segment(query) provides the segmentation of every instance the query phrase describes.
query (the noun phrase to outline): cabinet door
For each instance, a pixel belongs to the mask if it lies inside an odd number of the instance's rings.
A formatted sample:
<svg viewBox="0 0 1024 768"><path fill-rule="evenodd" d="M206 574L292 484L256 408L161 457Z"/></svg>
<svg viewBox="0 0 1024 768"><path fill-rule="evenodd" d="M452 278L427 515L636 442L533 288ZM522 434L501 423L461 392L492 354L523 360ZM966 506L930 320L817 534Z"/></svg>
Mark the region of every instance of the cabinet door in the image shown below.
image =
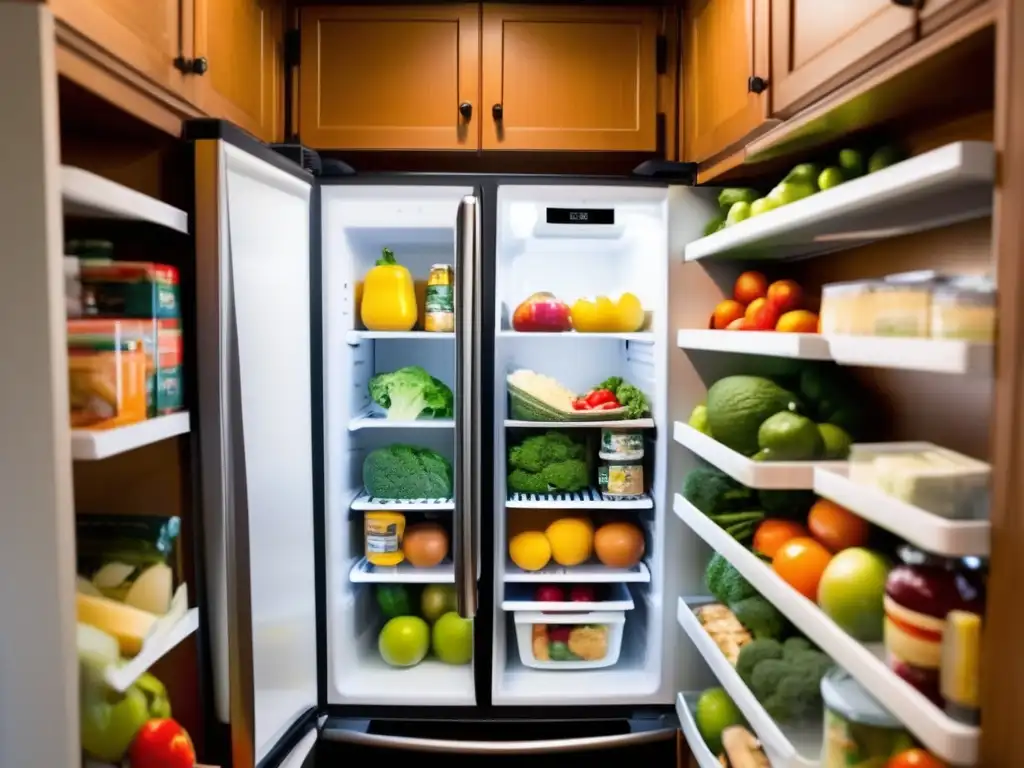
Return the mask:
<svg viewBox="0 0 1024 768"><path fill-rule="evenodd" d="M181 89L184 77L174 66L174 60L181 52L180 26L182 0L149 0L143 3L136 0L50 0L50 7L57 18L161 86L176 91Z"/></svg>
<svg viewBox="0 0 1024 768"><path fill-rule="evenodd" d="M262 139L270 141L279 137L283 107L283 3L279 0L194 0L194 57L205 60L207 69L202 76L191 76L189 84L193 91L191 95L197 106L209 115L231 121Z"/></svg>
<svg viewBox="0 0 1024 768"><path fill-rule="evenodd" d="M918 14L920 35L926 36L955 19L976 5L980 4L983 0L925 0L920 4Z"/></svg>
<svg viewBox="0 0 1024 768"><path fill-rule="evenodd" d="M660 14L653 8L549 7L485 4L483 12L482 84L483 98L483 149L637 151L657 150L657 73L656 50Z"/></svg>
<svg viewBox="0 0 1024 768"><path fill-rule="evenodd" d="M473 2L444 5L403 6L303 7L300 16L301 56L299 71L299 134L304 144L321 149L476 150L479 144L479 6Z"/></svg>
<svg viewBox="0 0 1024 768"><path fill-rule="evenodd" d="M682 160L702 162L769 127L767 86L769 63L769 0L697 0L689 4L684 21L682 117L683 125ZM765 83L751 83L754 77L761 78Z"/></svg>
<svg viewBox="0 0 1024 768"><path fill-rule="evenodd" d="M912 43L915 36L916 10L896 4L890 0L858 0L854 2L823 2L819 0L773 0L772 6L772 109L775 114L787 116Z"/></svg>

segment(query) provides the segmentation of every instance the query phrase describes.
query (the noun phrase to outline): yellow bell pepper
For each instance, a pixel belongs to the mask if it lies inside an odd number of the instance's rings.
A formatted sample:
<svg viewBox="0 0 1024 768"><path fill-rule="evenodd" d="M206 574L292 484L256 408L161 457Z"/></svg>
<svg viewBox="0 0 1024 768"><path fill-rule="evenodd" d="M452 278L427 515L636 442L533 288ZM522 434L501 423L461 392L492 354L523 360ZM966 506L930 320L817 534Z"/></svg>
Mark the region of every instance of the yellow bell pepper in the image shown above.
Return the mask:
<svg viewBox="0 0 1024 768"><path fill-rule="evenodd" d="M579 299L572 305L571 312L573 327L577 332L588 333L633 332L639 330L643 325L645 314L639 299L631 293L625 293L614 302L604 296L599 296L595 300Z"/></svg>
<svg viewBox="0 0 1024 768"><path fill-rule="evenodd" d="M381 257L367 274L364 282L360 307L361 320L367 329L377 331L409 331L414 327L418 316L416 298L413 279L408 269L397 263L393 251L384 247Z"/></svg>

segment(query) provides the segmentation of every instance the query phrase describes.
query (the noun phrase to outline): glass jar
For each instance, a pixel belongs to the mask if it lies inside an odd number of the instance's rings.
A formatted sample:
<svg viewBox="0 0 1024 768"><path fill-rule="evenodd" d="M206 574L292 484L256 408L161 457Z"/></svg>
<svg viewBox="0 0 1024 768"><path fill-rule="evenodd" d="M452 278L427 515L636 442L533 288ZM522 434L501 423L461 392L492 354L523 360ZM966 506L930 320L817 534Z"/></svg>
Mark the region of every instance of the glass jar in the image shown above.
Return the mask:
<svg viewBox="0 0 1024 768"><path fill-rule="evenodd" d="M886 764L888 759L913 746L913 739L898 720L882 706L843 669L834 668L822 678L820 687L824 708L824 732L821 768L846 768L850 766L880 766Z"/></svg>
<svg viewBox="0 0 1024 768"><path fill-rule="evenodd" d="M598 468L598 480L601 492L608 497L625 499L638 497L644 495L644 479L643 466L641 460L605 460Z"/></svg>
<svg viewBox="0 0 1024 768"><path fill-rule="evenodd" d="M634 430L610 428L602 428L601 433L601 442L599 456L602 460L614 461L618 460L629 461L638 461L644 457L644 437L643 432Z"/></svg>

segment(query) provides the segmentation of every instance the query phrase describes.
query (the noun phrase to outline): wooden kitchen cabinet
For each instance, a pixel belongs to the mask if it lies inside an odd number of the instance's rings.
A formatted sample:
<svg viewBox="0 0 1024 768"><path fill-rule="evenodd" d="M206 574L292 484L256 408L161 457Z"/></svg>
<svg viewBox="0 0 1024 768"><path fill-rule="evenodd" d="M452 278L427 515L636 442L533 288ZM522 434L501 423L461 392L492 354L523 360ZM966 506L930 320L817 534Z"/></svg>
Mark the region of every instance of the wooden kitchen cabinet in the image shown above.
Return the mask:
<svg viewBox="0 0 1024 768"><path fill-rule="evenodd" d="M890 0L858 0L854 2L822 2L818 0L772 0L772 48L771 98L773 115L786 117L914 42L916 31L917 12L914 8L898 5Z"/></svg>
<svg viewBox="0 0 1024 768"><path fill-rule="evenodd" d="M299 134L303 143L317 149L476 150L479 146L479 122L482 118L479 94L479 5L475 3L410 6L353 6L303 7L300 13Z"/></svg>
<svg viewBox="0 0 1024 768"><path fill-rule="evenodd" d="M655 151L658 147L657 124L657 52L660 12L655 8L483 4L482 63L482 149L634 151Z"/></svg>
<svg viewBox="0 0 1024 768"><path fill-rule="evenodd" d="M769 76L769 0L696 0L688 4L684 20L683 47L681 160L702 162L742 142L748 141L769 128L774 123L769 118L769 91L772 86Z"/></svg>
<svg viewBox="0 0 1024 768"><path fill-rule="evenodd" d="M984 0L924 0L918 9L919 31L922 36L926 36L952 21L975 6L981 4Z"/></svg>

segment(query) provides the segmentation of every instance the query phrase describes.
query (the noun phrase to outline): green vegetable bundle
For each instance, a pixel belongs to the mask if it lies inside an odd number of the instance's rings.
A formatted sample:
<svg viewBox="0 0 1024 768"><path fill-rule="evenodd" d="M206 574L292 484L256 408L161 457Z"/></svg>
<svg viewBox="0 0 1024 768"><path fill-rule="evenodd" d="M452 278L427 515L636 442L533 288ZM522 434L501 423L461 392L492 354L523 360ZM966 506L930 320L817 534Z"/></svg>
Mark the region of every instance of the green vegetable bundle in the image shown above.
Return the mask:
<svg viewBox="0 0 1024 768"><path fill-rule="evenodd" d="M752 537L757 525L766 516L762 509L758 509L756 492L737 482L717 468L700 467L693 470L684 478L682 496L739 542Z"/></svg>
<svg viewBox="0 0 1024 768"><path fill-rule="evenodd" d="M720 554L715 553L709 562L705 572L705 582L709 591L716 600L730 609L736 617L751 633L757 639L777 640L785 634L788 625L785 619L775 606L761 596L751 584Z"/></svg>
<svg viewBox="0 0 1024 768"><path fill-rule="evenodd" d="M450 388L419 366L407 366L392 372L378 374L371 378L368 386L370 395L374 402L386 410L388 419L401 420L414 420L420 418L452 418L454 399Z"/></svg>
<svg viewBox="0 0 1024 768"><path fill-rule="evenodd" d="M649 411L649 404L646 397L641 390L634 385L628 383L621 377L610 377L597 385L594 389L606 389L614 393L619 403L627 409L626 416L630 419L636 419L644 417Z"/></svg>
<svg viewBox="0 0 1024 768"><path fill-rule="evenodd" d="M798 722L819 716L822 708L820 689L821 679L834 664L826 654L817 650L804 637L791 637L783 642L773 639L756 639L741 648L736 665L736 671L771 717L778 722Z"/></svg>
<svg viewBox="0 0 1024 768"><path fill-rule="evenodd" d="M509 491L523 493L576 492L589 486L589 474L585 446L562 432L549 431L543 434L530 436L509 450L507 486Z"/></svg>
<svg viewBox="0 0 1024 768"><path fill-rule="evenodd" d="M397 444L370 451L363 462L363 481L368 493L372 496L385 499L423 499L452 498L453 473L450 462L438 453L424 447Z"/></svg>

